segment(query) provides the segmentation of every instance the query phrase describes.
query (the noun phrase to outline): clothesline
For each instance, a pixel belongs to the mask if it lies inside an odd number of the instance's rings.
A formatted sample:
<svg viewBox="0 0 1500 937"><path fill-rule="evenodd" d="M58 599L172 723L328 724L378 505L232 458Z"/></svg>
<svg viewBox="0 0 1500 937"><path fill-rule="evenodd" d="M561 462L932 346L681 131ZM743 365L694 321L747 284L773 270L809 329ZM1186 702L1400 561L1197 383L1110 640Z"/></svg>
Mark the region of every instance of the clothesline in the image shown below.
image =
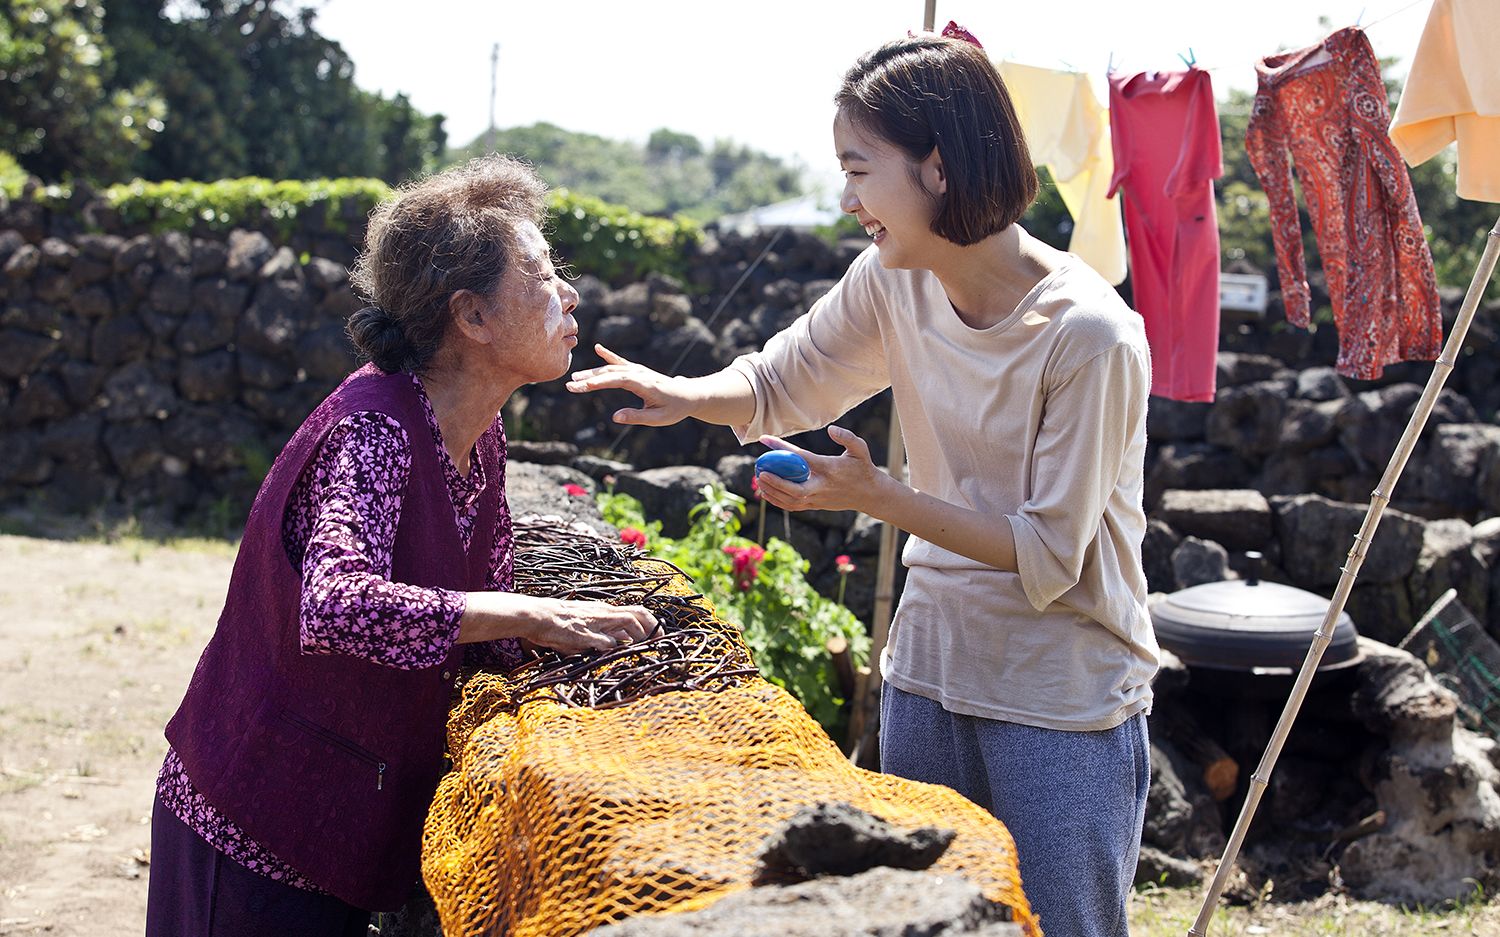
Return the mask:
<svg viewBox="0 0 1500 937"><path fill-rule="evenodd" d="M1211 400L1215 390L1220 256L1212 182L1222 174L1222 141L1221 117L1249 118L1245 148L1269 200L1288 322L1305 325L1312 313L1290 166L1295 161L1303 187L1318 187L1324 211L1313 220L1323 226L1351 211L1351 180L1321 168L1318 150L1348 136L1323 130L1358 122L1361 138L1382 149L1378 159L1363 150L1333 159L1339 167L1353 160L1371 160L1380 177L1379 195L1391 210L1349 216L1349 224L1371 229L1361 242L1395 244L1388 256L1367 250L1350 261L1351 276L1368 295L1386 295L1393 281L1413 314L1412 322L1383 306L1350 310L1342 284L1330 284L1330 297L1341 336L1361 317L1374 317L1380 326L1377 343L1340 342L1339 371L1349 376L1372 380L1386 363L1434 355L1440 320L1432 267L1406 173L1393 170L1404 161L1388 134L1391 114L1369 115L1349 104L1350 89L1384 98L1384 82L1367 30L1427 2L1444 23L1450 3L1490 4L1500 0L1402 0L1367 25L1349 25L1330 31L1321 41L1277 56L1278 67L1257 73L1257 109L1238 102L1221 110L1213 100L1213 67L1155 72L1118 68L1108 75L1107 103L1095 97L1092 76L1003 60L997 63L1013 98L1036 163L1048 167L1055 190L1074 221L1068 249L1116 284L1129 273L1153 352L1153 393L1181 400ZM1197 204L1195 224L1182 225L1182 204ZM1388 223L1411 236L1393 239L1378 225ZM1163 231L1153 227L1157 217L1173 220ZM1466 160L1469 176L1485 172Z"/></svg>
<svg viewBox="0 0 1500 937"><path fill-rule="evenodd" d="M1386 12L1368 23L1361 25L1358 20L1353 25L1366 32L1412 9L1425 4L1430 6L1435 0L1411 0ZM1007 52L1003 60L1016 63L1080 74L1092 75L1092 71L1078 68L1070 62L1060 58L1056 59L1056 63L1064 67L1058 69L1053 65L1043 65L1025 60ZM1206 65L1196 61L1193 67L1212 74L1243 68L1241 64L1227 65ZM1105 71L1106 75L1118 69L1112 52ZM1323 37L1319 37L1295 47L1299 48L1314 44ZM1167 69L1156 69L1161 72ZM1335 31L1330 28L1327 32Z"/></svg>
<svg viewBox="0 0 1500 937"><path fill-rule="evenodd" d="M1413 0L1413 1L1380 17L1363 27L1367 30L1398 15L1424 3L1431 3L1433 0Z"/></svg>

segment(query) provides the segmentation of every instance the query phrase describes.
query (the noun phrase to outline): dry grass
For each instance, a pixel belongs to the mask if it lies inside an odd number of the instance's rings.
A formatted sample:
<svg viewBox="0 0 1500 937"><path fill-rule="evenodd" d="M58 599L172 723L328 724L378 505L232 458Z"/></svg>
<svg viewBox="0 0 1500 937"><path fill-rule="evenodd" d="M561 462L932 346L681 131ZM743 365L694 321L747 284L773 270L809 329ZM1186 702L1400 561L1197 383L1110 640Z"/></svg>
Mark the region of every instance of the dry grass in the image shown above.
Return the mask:
<svg viewBox="0 0 1500 937"><path fill-rule="evenodd" d="M1402 937L1425 934L1484 937L1500 937L1500 902L1484 900L1483 895L1444 909L1406 909L1329 894L1308 902L1266 902L1250 906L1219 908L1208 927L1209 937ZM1196 918L1204 895L1197 889L1145 888L1133 896L1130 910L1131 932L1134 937L1185 937Z"/></svg>

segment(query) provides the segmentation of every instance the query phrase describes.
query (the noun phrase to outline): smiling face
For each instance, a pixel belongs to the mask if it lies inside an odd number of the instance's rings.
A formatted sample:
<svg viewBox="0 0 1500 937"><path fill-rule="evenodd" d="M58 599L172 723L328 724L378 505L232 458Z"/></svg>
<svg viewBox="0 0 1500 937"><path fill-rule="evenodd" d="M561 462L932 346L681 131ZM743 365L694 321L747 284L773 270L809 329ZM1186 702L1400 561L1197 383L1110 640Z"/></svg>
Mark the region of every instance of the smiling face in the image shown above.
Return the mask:
<svg viewBox="0 0 1500 937"><path fill-rule="evenodd" d="M846 179L840 203L841 209L855 216L878 247L881 265L888 268L917 268L925 266L924 258L941 238L931 230L939 198L947 189L937 151L918 163L891 144L864 129L840 111L834 122L835 149Z"/></svg>
<svg viewBox="0 0 1500 937"><path fill-rule="evenodd" d="M517 227L511 264L502 276L490 312L494 319L496 365L504 373L525 384L556 379L569 371L572 349L577 345L578 324L573 314L580 296L557 272L551 259L548 245L535 224L524 222Z"/></svg>

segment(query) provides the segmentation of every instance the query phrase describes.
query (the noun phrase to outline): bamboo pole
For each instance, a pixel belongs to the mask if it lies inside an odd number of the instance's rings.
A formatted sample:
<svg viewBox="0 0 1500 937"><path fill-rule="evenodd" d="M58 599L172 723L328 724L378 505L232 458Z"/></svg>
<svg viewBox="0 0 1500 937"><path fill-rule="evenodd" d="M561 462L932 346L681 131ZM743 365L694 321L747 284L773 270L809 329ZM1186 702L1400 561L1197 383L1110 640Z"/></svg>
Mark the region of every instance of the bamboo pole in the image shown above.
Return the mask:
<svg viewBox="0 0 1500 937"><path fill-rule="evenodd" d="M1251 779L1247 796L1196 920L1188 932L1188 937L1204 937L1254 814L1322 656L1332 637L1337 619L1342 611L1386 505L1434 406L1437 397L1452 370L1480 300L1500 257L1500 219L1489 232L1486 246L1453 327L1421 397L1372 497L1368 513L1351 549L1322 625L1318 629L1271 739Z"/></svg>
<svg viewBox="0 0 1500 937"><path fill-rule="evenodd" d="M875 714L881 680L879 662L888 638L893 615L895 556L897 531L890 523L882 523L872 627L872 644L867 665L858 672L851 709L848 741L850 761L856 764L868 758L867 746L874 740L877 721ZM902 478L904 473L905 451L893 396L891 406L887 469L893 477ZM934 31L936 0L924 0L923 29L929 32Z"/></svg>
<svg viewBox="0 0 1500 937"><path fill-rule="evenodd" d="M849 727L850 761L857 764L868 759L868 746L874 742L877 722L876 711L881 683L879 661L888 639L893 616L897 529L889 523L882 523L872 624L872 642L867 666L860 669L857 676ZM892 397L887 466L888 472L897 479L904 478L905 450L895 403Z"/></svg>

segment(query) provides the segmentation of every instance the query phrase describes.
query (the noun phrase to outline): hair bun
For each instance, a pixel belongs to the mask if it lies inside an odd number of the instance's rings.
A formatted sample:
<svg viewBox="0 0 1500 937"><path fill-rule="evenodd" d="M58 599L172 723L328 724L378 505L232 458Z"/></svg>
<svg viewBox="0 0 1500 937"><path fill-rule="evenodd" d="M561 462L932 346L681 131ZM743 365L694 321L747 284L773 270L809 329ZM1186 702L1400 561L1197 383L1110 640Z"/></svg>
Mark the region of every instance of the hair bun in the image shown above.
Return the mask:
<svg viewBox="0 0 1500 937"><path fill-rule="evenodd" d="M347 333L360 355L374 362L381 370L391 373L404 370L412 356L412 349L407 339L401 322L379 306L368 306L354 312L350 317L346 329Z"/></svg>

